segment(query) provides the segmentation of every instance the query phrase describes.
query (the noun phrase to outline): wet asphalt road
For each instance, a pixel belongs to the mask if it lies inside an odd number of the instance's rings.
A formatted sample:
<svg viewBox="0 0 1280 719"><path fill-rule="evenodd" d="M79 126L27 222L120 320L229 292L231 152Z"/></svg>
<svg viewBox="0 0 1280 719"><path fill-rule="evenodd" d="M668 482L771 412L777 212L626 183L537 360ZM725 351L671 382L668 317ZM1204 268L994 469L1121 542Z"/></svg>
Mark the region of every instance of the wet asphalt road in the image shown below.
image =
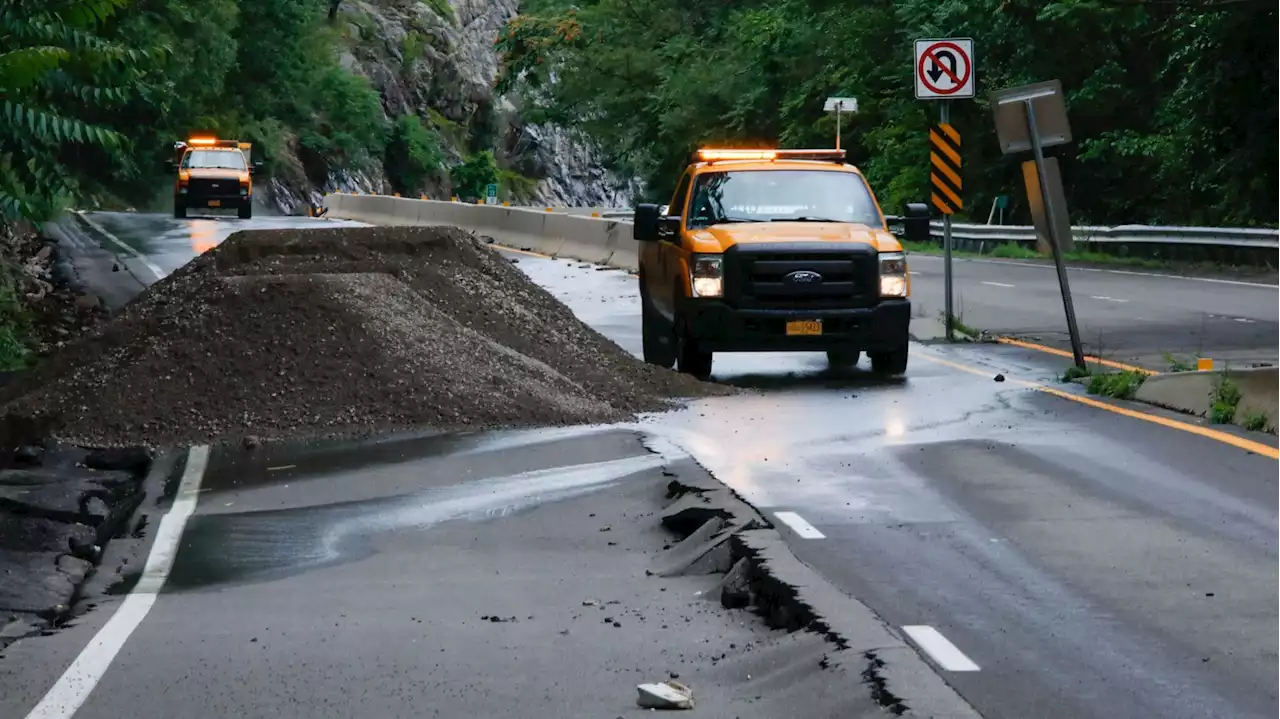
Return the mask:
<svg viewBox="0 0 1280 719"><path fill-rule="evenodd" d="M715 379L762 390L759 394L702 401L685 411L645 418L638 427L677 443L720 479L776 519L779 511L792 512L808 525L777 522L801 559L895 626L930 625L977 666L978 671L938 671L987 717L1271 717L1277 710L1277 556L1276 461L1206 438L1074 403L1012 381L1050 381L1064 366L1052 357L1007 346L914 346L911 366L905 380L883 381L862 370L833 376L819 357L802 353L717 356ZM562 299L584 320L633 353L639 353L638 304L633 277L520 255L518 266ZM126 655L135 672L188 662L192 680L232 692L245 676L227 669L196 675L204 650L233 661L220 639L256 617L252 602L181 645L190 656L135 651ZM368 583L320 587L303 559L287 557L271 583L271 595L305 609L308 596L324 591L350 592L353 610L369 618L412 599L411 589L383 586L367 608L359 605ZM319 490L275 482L256 501L311 507L300 519L312 532L331 533L345 503L370 499L368 484L332 479ZM21 642L23 674L52 680L103 617L93 612L80 627L34 642ZM146 620L139 630L163 646L163 637L196 621L189 609ZM290 681L340 682L354 678L301 660L289 666ZM410 471L390 480L406 493L424 487L432 475ZM378 633L367 640L385 642L384 661L404 656L395 634ZM181 229L170 229L156 251L179 254ZM148 234L123 220L120 235L127 242ZM224 511L212 503L201 507L199 517ZM400 571L384 565L386 583ZM465 462L446 471L466 472Z"/></svg>
<svg viewBox="0 0 1280 719"><path fill-rule="evenodd" d="M795 512L823 536L809 539L790 531L793 552L840 588L867 603L893 626L932 625L981 668L977 671L942 673L986 717L1274 717L1277 698L1277 462L1213 440L1078 404L1009 382L995 382L995 375L1052 383L1064 366L1046 355L1006 346L916 346L906 380L885 382L864 371L832 376L822 357L803 353L716 356L714 379L764 390L759 396L703 401L687 412L651 418L644 427L683 446L717 477L768 513ZM518 266L569 304L580 317L635 354L640 351L635 280L619 272L597 272L574 264L521 256Z"/></svg>
<svg viewBox="0 0 1280 719"><path fill-rule="evenodd" d="M1277 338L1280 328L1280 292L1272 279L1268 285L1266 277L1235 280L1184 277L1113 269L1073 268L1068 273L1082 340L1088 354L1163 371L1169 367L1164 352L1183 358L1203 356L1238 366L1277 362ZM1070 343L1058 281L1052 265L1002 260L954 259L955 313L970 327L1070 351ZM941 316L944 306L944 262L939 256L911 254L913 300L918 313L931 317Z"/></svg>

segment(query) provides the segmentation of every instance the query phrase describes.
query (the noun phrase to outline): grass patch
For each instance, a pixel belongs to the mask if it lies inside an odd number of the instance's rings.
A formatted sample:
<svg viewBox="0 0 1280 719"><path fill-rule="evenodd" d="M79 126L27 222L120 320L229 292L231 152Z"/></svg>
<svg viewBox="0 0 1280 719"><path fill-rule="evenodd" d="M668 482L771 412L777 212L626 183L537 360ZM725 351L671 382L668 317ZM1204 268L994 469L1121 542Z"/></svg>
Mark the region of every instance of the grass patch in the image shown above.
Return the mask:
<svg viewBox="0 0 1280 719"><path fill-rule="evenodd" d="M1210 420L1216 424L1229 424L1234 421L1237 408L1242 396L1239 388L1225 371L1215 382L1211 395Z"/></svg>
<svg viewBox="0 0 1280 719"><path fill-rule="evenodd" d="M1176 373L1194 371L1197 369L1197 364L1194 358L1190 359L1186 359L1178 357L1167 351L1162 351L1162 355L1168 367L1168 371Z"/></svg>
<svg viewBox="0 0 1280 719"><path fill-rule="evenodd" d="M1061 382L1071 382L1077 379L1093 376L1093 371L1087 367L1083 368L1073 365L1066 369L1061 377Z"/></svg>
<svg viewBox="0 0 1280 719"><path fill-rule="evenodd" d="M0 265L0 371L9 371L22 369L28 366L32 355L30 344L32 337L31 316L19 297L20 285L11 268Z"/></svg>
<svg viewBox="0 0 1280 719"><path fill-rule="evenodd" d="M455 148L465 148L468 138L468 132L465 126L446 117L434 108L429 108L427 112L427 119L430 125Z"/></svg>
<svg viewBox="0 0 1280 719"><path fill-rule="evenodd" d="M1091 374L1089 383L1087 387L1089 393L1118 399L1132 399L1147 377L1147 373L1129 370L1125 370L1114 373Z"/></svg>
<svg viewBox="0 0 1280 719"><path fill-rule="evenodd" d="M1247 414L1242 424L1245 429L1258 432L1265 431L1268 425L1268 417L1265 411L1257 411Z"/></svg>
<svg viewBox="0 0 1280 719"><path fill-rule="evenodd" d="M537 180L511 170L499 170L499 195L501 200L519 203L524 203L532 199L536 191Z"/></svg>

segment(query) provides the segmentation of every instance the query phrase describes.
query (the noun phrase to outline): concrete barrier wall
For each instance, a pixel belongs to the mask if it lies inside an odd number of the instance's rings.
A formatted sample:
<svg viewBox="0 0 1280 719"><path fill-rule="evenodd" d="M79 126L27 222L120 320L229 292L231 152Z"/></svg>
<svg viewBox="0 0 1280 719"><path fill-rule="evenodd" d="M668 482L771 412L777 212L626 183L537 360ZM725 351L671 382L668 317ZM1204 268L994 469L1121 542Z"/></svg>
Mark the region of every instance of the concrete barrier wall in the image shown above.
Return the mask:
<svg viewBox="0 0 1280 719"><path fill-rule="evenodd" d="M634 272L638 269L639 243L632 238L632 222L592 217L588 207L585 214L566 212L548 212L544 210L368 195L334 194L324 197L329 217L352 220L380 225L405 225L456 226L493 239L497 244L544 254L610 266Z"/></svg>
<svg viewBox="0 0 1280 719"><path fill-rule="evenodd" d="M1216 385L1223 371L1198 371L1169 373L1148 377L1135 394L1135 400L1203 417L1210 413ZM1266 431L1275 433L1280 413L1280 370L1274 367L1229 370L1225 373L1240 391L1241 397L1235 412L1234 423L1242 425L1252 415L1260 413L1267 417Z"/></svg>

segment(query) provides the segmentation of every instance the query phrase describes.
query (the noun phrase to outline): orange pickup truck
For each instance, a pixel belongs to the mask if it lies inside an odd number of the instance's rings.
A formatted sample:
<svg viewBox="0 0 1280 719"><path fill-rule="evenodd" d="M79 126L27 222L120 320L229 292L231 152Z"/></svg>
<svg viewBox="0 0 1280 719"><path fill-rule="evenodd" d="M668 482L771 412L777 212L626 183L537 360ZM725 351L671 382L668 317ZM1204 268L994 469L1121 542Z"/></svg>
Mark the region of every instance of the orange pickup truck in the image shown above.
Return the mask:
<svg viewBox="0 0 1280 719"><path fill-rule="evenodd" d="M911 316L910 279L902 246L889 230L879 204L860 170L846 163L844 150L755 150L705 149L695 152L668 205L641 204L634 211L633 237L640 242L639 279L642 303L644 360L706 379L710 376L714 352L787 351L824 351L833 366L853 366L865 351L875 372L893 375L905 373L908 357L908 328ZM928 241L930 220L925 205L908 204L904 236L911 241Z"/></svg>
<svg viewBox="0 0 1280 719"><path fill-rule="evenodd" d="M250 219L252 215L253 187L252 176L262 164L252 161L252 143L206 137L193 137L185 141L176 142L174 146L175 157L169 164L176 172L173 213L175 218L186 218L188 209L236 209L240 219Z"/></svg>

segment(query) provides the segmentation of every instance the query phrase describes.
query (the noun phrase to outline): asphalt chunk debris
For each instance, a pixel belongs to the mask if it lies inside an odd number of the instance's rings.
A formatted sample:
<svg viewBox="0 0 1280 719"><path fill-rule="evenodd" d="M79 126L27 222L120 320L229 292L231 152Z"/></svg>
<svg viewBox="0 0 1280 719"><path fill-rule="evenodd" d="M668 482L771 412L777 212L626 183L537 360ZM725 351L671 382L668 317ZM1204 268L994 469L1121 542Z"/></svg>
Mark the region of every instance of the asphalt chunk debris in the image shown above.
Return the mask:
<svg viewBox="0 0 1280 719"><path fill-rule="evenodd" d="M641 362L577 319L570 310L471 234L458 229L425 226L240 231L135 298L117 314L0 393L0 414L33 419L60 437L95 446L150 445L204 441L247 441L326 436L365 436L404 429L469 430L625 421L638 413L671 409L673 400L731 393L735 390Z"/></svg>

